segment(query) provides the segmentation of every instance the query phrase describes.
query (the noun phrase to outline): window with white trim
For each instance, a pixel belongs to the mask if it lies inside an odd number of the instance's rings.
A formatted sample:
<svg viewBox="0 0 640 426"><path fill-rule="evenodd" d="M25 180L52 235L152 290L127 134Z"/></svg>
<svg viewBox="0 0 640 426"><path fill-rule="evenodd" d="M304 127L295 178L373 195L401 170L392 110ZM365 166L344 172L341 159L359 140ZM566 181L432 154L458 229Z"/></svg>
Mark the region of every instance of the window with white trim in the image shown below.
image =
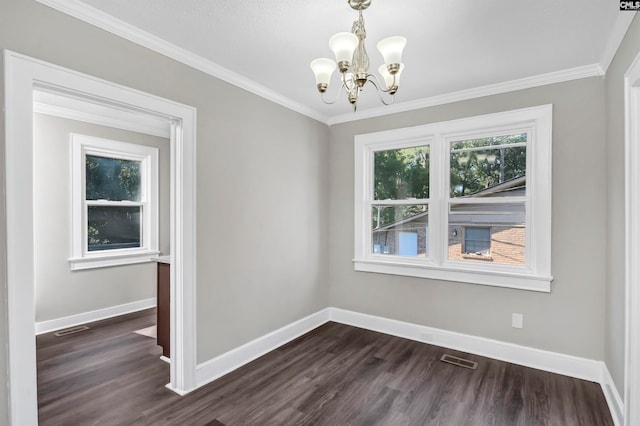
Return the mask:
<svg viewBox="0 0 640 426"><path fill-rule="evenodd" d="M355 141L355 270L456 281L550 292L551 272L551 161L552 105L531 108L356 136Z"/></svg>
<svg viewBox="0 0 640 426"><path fill-rule="evenodd" d="M147 262L159 253L158 244L158 148L104 139L78 134L71 134L72 154L72 252L69 262L72 270L93 268Z"/></svg>

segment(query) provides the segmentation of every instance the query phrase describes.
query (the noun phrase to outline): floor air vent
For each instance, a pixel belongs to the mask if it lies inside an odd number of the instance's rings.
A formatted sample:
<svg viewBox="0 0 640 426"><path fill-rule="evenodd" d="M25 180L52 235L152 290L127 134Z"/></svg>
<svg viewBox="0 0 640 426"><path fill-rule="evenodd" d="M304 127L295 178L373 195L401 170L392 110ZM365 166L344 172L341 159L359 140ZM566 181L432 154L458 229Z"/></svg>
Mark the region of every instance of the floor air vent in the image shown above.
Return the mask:
<svg viewBox="0 0 640 426"><path fill-rule="evenodd" d="M477 367L477 363L469 360L446 354L445 354L439 359L443 362L466 368L475 370Z"/></svg>
<svg viewBox="0 0 640 426"><path fill-rule="evenodd" d="M60 337L84 331L89 330L89 327L85 326L79 326L75 327L59 331L54 333L54 335Z"/></svg>

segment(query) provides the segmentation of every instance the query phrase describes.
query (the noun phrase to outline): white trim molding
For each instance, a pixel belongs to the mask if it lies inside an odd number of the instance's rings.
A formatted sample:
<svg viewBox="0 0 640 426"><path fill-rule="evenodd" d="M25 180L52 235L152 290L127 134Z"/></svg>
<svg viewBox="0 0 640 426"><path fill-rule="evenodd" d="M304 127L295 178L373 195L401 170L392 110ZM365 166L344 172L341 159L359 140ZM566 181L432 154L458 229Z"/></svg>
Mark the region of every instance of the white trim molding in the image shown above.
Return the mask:
<svg viewBox="0 0 640 426"><path fill-rule="evenodd" d="M625 297L626 301L625 332L625 378L624 391L625 413L625 426L640 425L640 267L638 260L640 253L640 171L637 166L640 162L640 53L626 72L624 81L625 99L625 222L626 229L625 236Z"/></svg>
<svg viewBox="0 0 640 426"><path fill-rule="evenodd" d="M625 11L617 14L617 17L612 31L610 34L600 60L600 65L604 71L606 73L626 34L636 14L636 11ZM617 3L615 7L617 8Z"/></svg>
<svg viewBox="0 0 640 426"><path fill-rule="evenodd" d="M249 92L292 110L322 122L326 123L328 118L322 114L308 107L278 93L273 90L200 56L116 18L89 5L79 0L36 0L40 3L121 37L125 39L189 66Z"/></svg>
<svg viewBox="0 0 640 426"><path fill-rule="evenodd" d="M163 117L171 126L171 178L170 227L171 253L174 261L171 270L171 344L173 351L171 359L171 386L178 391L187 392L195 388L196 351L195 332L196 303L195 296L196 270L195 195L196 179L196 112L195 108L135 90L10 51L4 49L5 137L5 153L7 244L6 250L7 264L9 397L11 425L34 426L38 424L35 333L33 208L33 91L42 89L140 113Z"/></svg>
<svg viewBox="0 0 640 426"><path fill-rule="evenodd" d="M205 362L198 365L197 370L197 385L202 386L223 376L267 353L322 325L329 321L330 312L330 308L327 308L301 319L265 335Z"/></svg>
<svg viewBox="0 0 640 426"><path fill-rule="evenodd" d="M79 0L35 0L40 3L159 53L205 73L304 115L329 125L359 120L455 102L583 78L603 75L620 43L624 34L630 22L619 18L602 56L602 62L523 78L430 97L413 101L400 103L387 107L376 108L359 112L329 116L282 95L269 88L236 73L214 62L197 55L88 5Z"/></svg>
<svg viewBox="0 0 640 426"><path fill-rule="evenodd" d="M265 335L198 365L197 372L197 387L203 386L235 370L265 354L330 321L404 338L420 342L462 351L536 369L598 383L602 388L615 421L620 418L616 411L622 412L622 403L604 362L533 348L496 340L449 331L333 307L329 307ZM619 422L615 426L622 426Z"/></svg>
<svg viewBox="0 0 640 426"><path fill-rule="evenodd" d="M399 337L474 354L511 363L593 382L600 384L613 419L616 426L622 426L622 415L624 408L621 398L604 362L515 344L496 340L449 331L351 311L337 308L330 308L329 312L331 321L358 327ZM628 426L632 423L624 423Z"/></svg>
<svg viewBox="0 0 640 426"><path fill-rule="evenodd" d="M331 126L337 124L409 111L457 102L474 99L558 83L590 77L604 77L604 71L598 63L584 66L503 82L429 97L413 101L409 101L362 111L334 116L328 119L327 124Z"/></svg>
<svg viewBox="0 0 640 426"><path fill-rule="evenodd" d="M619 392L615 384L605 363L603 361L602 366L602 375L600 383L615 426L624 426L624 405Z"/></svg>
<svg viewBox="0 0 640 426"><path fill-rule="evenodd" d="M501 341L444 330L372 315L336 308L331 308L329 320L341 323L412 340L466 352L541 370L600 383L602 374L601 361L593 360L534 348Z"/></svg>
<svg viewBox="0 0 640 426"><path fill-rule="evenodd" d="M146 114L139 114L133 111L120 110L80 99L62 96L49 92L34 89L34 112L51 116L73 120L97 125L116 128L166 138L170 138L170 126L166 119Z"/></svg>
<svg viewBox="0 0 640 426"><path fill-rule="evenodd" d="M128 265L153 262L160 252L156 250L154 251L147 251L139 253L111 254L107 256L88 258L81 257L68 259L70 270L76 271L81 270Z"/></svg>
<svg viewBox="0 0 640 426"><path fill-rule="evenodd" d="M156 297L142 300L119 305L59 318L55 319L38 322L35 325L36 335L42 334L67 328L88 323L102 320L155 307L156 305Z"/></svg>

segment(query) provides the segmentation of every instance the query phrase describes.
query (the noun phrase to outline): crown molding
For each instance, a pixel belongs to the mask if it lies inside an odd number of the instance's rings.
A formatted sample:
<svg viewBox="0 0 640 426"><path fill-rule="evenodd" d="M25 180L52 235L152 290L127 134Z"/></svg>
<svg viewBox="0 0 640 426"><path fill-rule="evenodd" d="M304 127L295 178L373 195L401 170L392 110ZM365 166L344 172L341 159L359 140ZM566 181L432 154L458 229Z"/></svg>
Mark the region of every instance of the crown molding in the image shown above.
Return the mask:
<svg viewBox="0 0 640 426"><path fill-rule="evenodd" d="M331 125L354 121L429 107L462 101L520 90L589 77L603 76L604 72L598 63L590 65L533 76L524 78L445 94L368 110L354 113L340 115L329 118L327 124Z"/></svg>
<svg viewBox="0 0 640 426"><path fill-rule="evenodd" d="M622 42L626 33L634 18L637 12L625 11L619 12L615 22L600 60L600 64L604 71L606 73Z"/></svg>
<svg viewBox="0 0 640 426"><path fill-rule="evenodd" d="M78 0L35 0L40 3L102 29L196 69L294 111L319 121L326 123L329 118L312 109L230 70L200 56L194 54L185 49L175 45L97 9Z"/></svg>
<svg viewBox="0 0 640 426"><path fill-rule="evenodd" d="M282 95L273 90L202 57L194 54L185 49L175 45L86 4L79 0L35 0L38 2L161 54L296 112L329 125L338 124L456 102L577 79L604 75L636 13L628 12L619 14L599 64L588 65L509 81L430 97L352 113L329 116Z"/></svg>

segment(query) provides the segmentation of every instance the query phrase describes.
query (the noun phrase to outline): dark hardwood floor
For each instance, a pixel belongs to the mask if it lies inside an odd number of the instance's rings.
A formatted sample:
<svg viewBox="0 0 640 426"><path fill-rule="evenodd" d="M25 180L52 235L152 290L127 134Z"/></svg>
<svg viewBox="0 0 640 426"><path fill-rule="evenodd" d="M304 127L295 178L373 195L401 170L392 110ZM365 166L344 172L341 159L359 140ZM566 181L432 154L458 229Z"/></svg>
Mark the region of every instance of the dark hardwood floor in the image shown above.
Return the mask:
<svg viewBox="0 0 640 426"><path fill-rule="evenodd" d="M48 334L37 336L39 414L41 425L207 425L211 426L252 425L547 425L613 425L606 402L598 384L334 323L328 323L210 384L181 398L163 386L169 381L169 365L159 359L161 351L153 339L132 332L155 323L155 309L90 324L90 330L64 337ZM478 369L471 370L438 361L444 352L478 362Z"/></svg>

